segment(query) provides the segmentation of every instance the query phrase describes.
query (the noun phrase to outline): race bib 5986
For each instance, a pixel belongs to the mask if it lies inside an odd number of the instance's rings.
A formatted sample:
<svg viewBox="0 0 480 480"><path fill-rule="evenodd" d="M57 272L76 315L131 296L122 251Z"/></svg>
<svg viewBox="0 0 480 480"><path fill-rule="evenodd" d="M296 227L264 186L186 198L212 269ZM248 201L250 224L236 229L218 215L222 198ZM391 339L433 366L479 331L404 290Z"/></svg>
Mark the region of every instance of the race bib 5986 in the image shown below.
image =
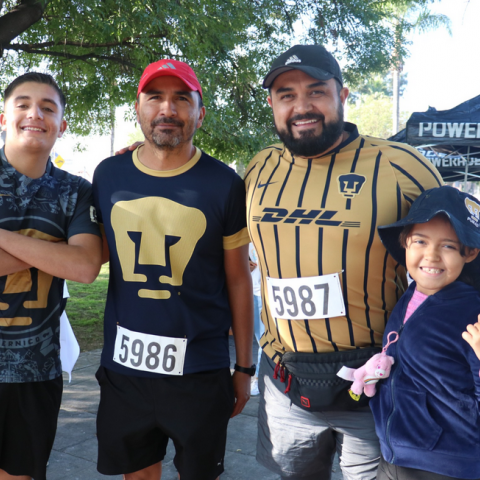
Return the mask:
<svg viewBox="0 0 480 480"><path fill-rule="evenodd" d="M113 360L118 363L132 369L140 370L170 375L183 375L184 364L187 341L187 339L158 336L131 331L118 325Z"/></svg>

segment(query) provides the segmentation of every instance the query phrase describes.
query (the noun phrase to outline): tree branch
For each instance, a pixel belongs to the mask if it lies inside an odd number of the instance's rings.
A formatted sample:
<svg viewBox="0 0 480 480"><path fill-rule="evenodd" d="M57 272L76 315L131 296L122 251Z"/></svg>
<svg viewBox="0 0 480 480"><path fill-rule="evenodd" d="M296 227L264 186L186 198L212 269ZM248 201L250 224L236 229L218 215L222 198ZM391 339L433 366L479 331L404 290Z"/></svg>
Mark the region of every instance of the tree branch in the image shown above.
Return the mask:
<svg viewBox="0 0 480 480"><path fill-rule="evenodd" d="M66 41L54 42L47 42L32 44L17 44L5 46L5 48L15 49L13 50L22 49L20 50L31 48L47 48L57 46L71 46L83 48L105 48L119 46L129 46L134 44L137 39L143 38L139 35L134 37L129 37L119 41L104 43L99 43L79 42L64 40ZM150 35L146 37L148 39L165 38L166 34L159 34L155 35Z"/></svg>
<svg viewBox="0 0 480 480"><path fill-rule="evenodd" d="M48 0L19 0L18 5L8 13L0 17L0 57L3 48L5 48L8 43L26 30L32 25L40 20L48 2Z"/></svg>
<svg viewBox="0 0 480 480"><path fill-rule="evenodd" d="M9 50L22 51L26 53L35 54L40 54L46 56L53 56L67 59L71 59L76 60L85 61L92 58L100 59L110 61L123 65L128 66L141 72L143 70L135 64L131 62L120 57L105 55L101 55L93 53L89 53L84 55L76 55L65 52L60 52L44 50L37 50L25 45L22 49L18 44L9 44L4 50Z"/></svg>

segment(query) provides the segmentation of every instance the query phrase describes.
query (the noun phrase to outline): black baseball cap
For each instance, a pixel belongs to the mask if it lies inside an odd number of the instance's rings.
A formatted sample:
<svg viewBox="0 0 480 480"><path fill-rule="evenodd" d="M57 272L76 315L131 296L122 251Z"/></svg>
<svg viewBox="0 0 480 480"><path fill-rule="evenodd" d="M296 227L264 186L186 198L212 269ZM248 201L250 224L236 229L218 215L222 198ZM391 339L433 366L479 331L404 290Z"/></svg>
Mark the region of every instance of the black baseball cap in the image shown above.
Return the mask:
<svg viewBox="0 0 480 480"><path fill-rule="evenodd" d="M277 76L287 71L296 69L304 72L314 78L320 80L328 80L334 77L343 88L343 80L341 71L338 63L332 55L321 45L295 45L281 55L273 62L270 70L263 82L263 88L270 88Z"/></svg>
<svg viewBox="0 0 480 480"><path fill-rule="evenodd" d="M378 227L378 232L382 242L392 257L399 263L405 266L405 249L399 244L399 236L404 227L408 225L426 223L439 214L443 214L447 216L453 227L460 242L465 246L473 248L480 248L480 201L473 196L449 186L442 186L425 191L416 199L406 217L390 225ZM480 264L480 255L473 261Z"/></svg>

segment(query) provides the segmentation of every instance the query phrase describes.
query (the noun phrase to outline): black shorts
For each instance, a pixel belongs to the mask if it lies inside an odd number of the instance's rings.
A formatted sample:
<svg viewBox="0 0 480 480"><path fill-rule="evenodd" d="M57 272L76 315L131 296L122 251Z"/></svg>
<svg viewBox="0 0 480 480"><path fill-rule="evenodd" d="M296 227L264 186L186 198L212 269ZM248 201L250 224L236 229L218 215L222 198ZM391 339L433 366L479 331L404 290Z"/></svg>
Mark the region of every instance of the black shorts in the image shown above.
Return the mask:
<svg viewBox="0 0 480 480"><path fill-rule="evenodd" d="M150 378L122 375L100 366L96 375L101 391L101 395L97 421L97 432L99 447L97 471L105 475L118 475L136 472L163 460L169 438L173 440L176 452L174 462L182 480L213 480L225 470L223 466L228 422L233 409L234 397L231 375L229 368L180 376Z"/></svg>
<svg viewBox="0 0 480 480"><path fill-rule="evenodd" d="M63 380L61 376L53 380L40 382L18 383L0 383L0 424L2 428L0 438L0 468L4 470L11 475L26 475L38 480L46 480L46 467L54 441L63 388Z"/></svg>

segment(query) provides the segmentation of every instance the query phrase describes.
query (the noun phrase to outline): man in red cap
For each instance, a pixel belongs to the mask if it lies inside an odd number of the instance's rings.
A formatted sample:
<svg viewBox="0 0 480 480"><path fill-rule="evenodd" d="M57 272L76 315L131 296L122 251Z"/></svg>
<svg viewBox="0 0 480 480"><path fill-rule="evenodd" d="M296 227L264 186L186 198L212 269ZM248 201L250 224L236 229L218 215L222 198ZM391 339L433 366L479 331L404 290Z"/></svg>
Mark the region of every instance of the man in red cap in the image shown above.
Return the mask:
<svg viewBox="0 0 480 480"><path fill-rule="evenodd" d="M99 447L98 470L107 475L123 474L126 480L159 480L168 440L172 438L176 451L174 463L182 480L215 480L222 472L228 419L241 412L250 395L250 378L255 372L251 357L253 330L253 301L248 259L249 238L246 228L245 193L243 182L232 169L193 146L193 136L205 117L201 87L193 70L183 62L167 59L148 65L140 80L135 108L146 142L133 151L104 160L96 170L93 183L95 203L99 221L104 226L105 261L110 259L110 282L105 313L105 342L97 378L102 389L97 424ZM236 347L235 374L231 377L228 347L229 326L233 329Z"/></svg>

